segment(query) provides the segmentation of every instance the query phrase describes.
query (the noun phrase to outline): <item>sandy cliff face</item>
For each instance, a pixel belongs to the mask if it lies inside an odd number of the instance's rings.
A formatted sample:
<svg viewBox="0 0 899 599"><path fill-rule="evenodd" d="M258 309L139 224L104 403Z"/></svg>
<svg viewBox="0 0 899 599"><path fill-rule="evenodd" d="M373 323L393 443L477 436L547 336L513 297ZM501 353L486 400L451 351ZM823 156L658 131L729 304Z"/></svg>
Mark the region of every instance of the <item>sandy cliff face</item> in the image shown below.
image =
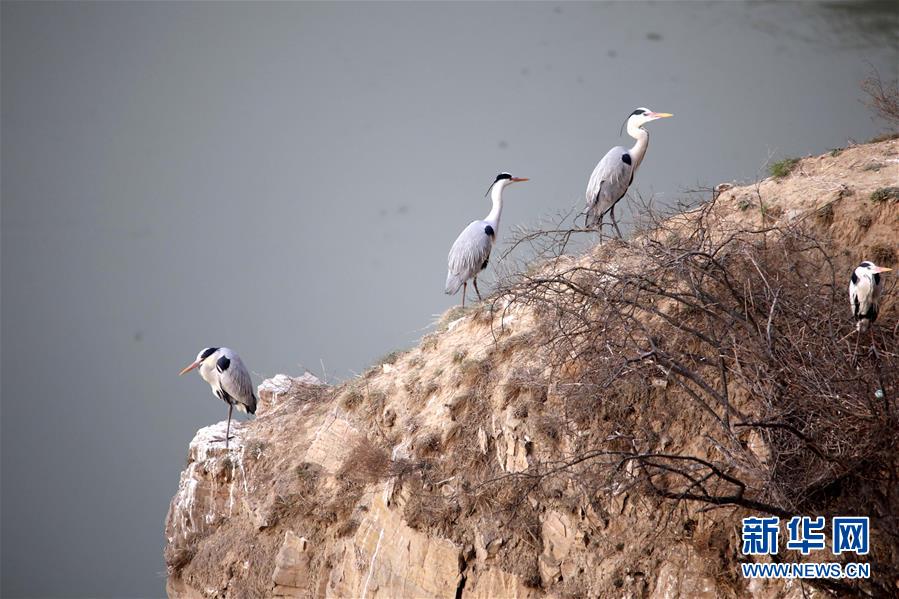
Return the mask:
<svg viewBox="0 0 899 599"><path fill-rule="evenodd" d="M747 581L737 577L739 519L748 513L738 509L703 510L703 505L671 504L612 479L601 493L583 492L576 477L544 477L534 486L527 475L581 454L586 438L595 446L614 448L623 443L618 424L622 419L639 420L647 430L662 431L651 442L667 451L709 451L700 443L711 417L680 409L676 392L657 380L638 414L627 410L633 399L625 393L590 400L588 417L573 412L570 391L559 386L577 382L576 366L561 379L550 369L535 332L537 315L525 304L490 309L486 304L466 311L451 310L417 348L389 358L357 379L334 389L308 376L298 380L280 375L260 385L257 419L239 426L228 450L213 439L224 434L224 422L200 430L188 449L188 461L165 523L168 593L175 597L536 597L540 596L651 597L811 597L820 591L792 583ZM808 219L840 249L838 259L847 265L871 255L886 265L897 265L898 200L871 201L872 192L899 184L899 142L895 140L802 160L789 177L721 191L714 207L724 236L726 229ZM763 462L768 451L763 440L747 432L740 440ZM745 411L756 409L749 396L733 388L731 401Z"/></svg>

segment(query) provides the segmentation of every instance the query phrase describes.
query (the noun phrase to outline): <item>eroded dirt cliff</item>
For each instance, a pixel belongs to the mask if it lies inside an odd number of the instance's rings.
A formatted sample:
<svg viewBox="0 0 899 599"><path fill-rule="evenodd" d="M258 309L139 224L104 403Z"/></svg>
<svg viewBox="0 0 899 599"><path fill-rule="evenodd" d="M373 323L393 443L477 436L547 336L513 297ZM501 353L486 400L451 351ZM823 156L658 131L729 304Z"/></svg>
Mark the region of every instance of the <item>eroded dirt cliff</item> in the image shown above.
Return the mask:
<svg viewBox="0 0 899 599"><path fill-rule="evenodd" d="M574 321L595 327L602 309L578 300L579 320L568 320L575 304L563 303L584 290L578 271L597 263L625 272L668 268L659 254L700 234L724 264L741 260L750 248L789 255L795 241L813 237L830 267L802 271L802 277L827 279L834 272L835 340L852 330L843 286L851 267L865 257L896 267L899 230L899 141L891 139L801 160L789 176L746 186L719 186L713 200L696 211L664 219L664 226L647 228L628 242L608 242L585 255L548 261L492 298L467 310L451 309L417 348L390 356L357 379L334 387L281 375L260 384L258 417L239 426L227 452L219 441L224 422L200 430L189 446L188 460L166 521L168 592L175 597L709 597L804 597L825 593L827 589L794 582L747 581L738 575L740 518L759 513L739 501L750 497L764 507L783 510L848 509L853 493L832 486L869 468L875 447L848 465L833 466L832 477L797 497L779 490L777 476L799 476L774 466L775 456L790 456L791 464L812 460L763 427L740 426L752 421L773 422L788 411L776 398L798 393L787 373L777 392L753 387L744 356L722 357L720 377L702 374L709 357L701 339L685 336L676 343L698 347L686 356L702 376L682 384L667 341L685 333L683 324L705 310L707 320L719 317L705 306L682 307L660 290L653 309L627 315L643 328L635 335L612 323L607 331L578 331ZM896 294L891 282L879 323L882 361L896 351ZM878 379L885 403L872 406L870 419L895 419L895 378L889 372ZM685 480L670 455L705 460L746 487L738 493L727 492L728 481L694 460ZM874 548L884 573L896 564L895 539ZM775 307L802 290L772 291L767 336L777 326ZM736 496L735 503L679 500L702 487L705 499ZM876 377L872 357L852 366L858 377ZM826 458L845 455L827 444L822 432L820 444L808 446ZM599 290L614 273L596 270L591 284ZM856 506L882 520L877 506ZM888 537L895 522L883 524L881 537ZM603 365L622 370L606 379ZM704 480L683 486L691 475Z"/></svg>

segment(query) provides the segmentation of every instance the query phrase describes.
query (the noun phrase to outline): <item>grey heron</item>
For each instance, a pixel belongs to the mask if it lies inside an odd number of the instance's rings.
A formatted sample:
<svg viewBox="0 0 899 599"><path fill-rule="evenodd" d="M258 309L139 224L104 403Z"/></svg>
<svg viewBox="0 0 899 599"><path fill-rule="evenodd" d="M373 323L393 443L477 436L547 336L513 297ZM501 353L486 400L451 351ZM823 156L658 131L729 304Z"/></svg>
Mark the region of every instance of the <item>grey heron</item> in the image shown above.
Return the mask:
<svg viewBox="0 0 899 599"><path fill-rule="evenodd" d="M446 294L453 295L463 288L462 307L464 307L468 280L472 279L478 298L481 299L476 279L481 270L486 268L492 248L496 240L502 208L502 195L505 188L513 183L528 181L528 178L514 177L506 172L498 174L485 195L490 195L492 202L492 209L484 220L475 220L464 229L454 242L448 255L448 272L445 287Z"/></svg>
<svg viewBox="0 0 899 599"><path fill-rule="evenodd" d="M643 127L646 123L659 119L674 116L669 113L658 113L642 107L633 111L626 120L626 129L629 135L637 140L631 149L617 146L608 151L595 168L588 182L586 193L586 227L601 229L604 214L609 211L612 223L619 237L622 237L614 216L614 206L624 195L631 184L638 168L643 161L648 144L648 133Z"/></svg>
<svg viewBox="0 0 899 599"><path fill-rule="evenodd" d="M181 371L179 376L197 368L200 375L211 387L214 394L228 404L228 419L226 428L225 445L227 450L230 436L230 424L234 407L245 413L254 414L256 410L257 400L250 375L237 353L228 348L209 347L202 350L197 356L196 360Z"/></svg>
<svg viewBox="0 0 899 599"><path fill-rule="evenodd" d="M877 266L869 261L863 261L852 273L849 286L849 296L851 305L856 323L856 328L859 333L866 331L877 318L879 305L883 284L881 278L881 273L890 272L891 268Z"/></svg>

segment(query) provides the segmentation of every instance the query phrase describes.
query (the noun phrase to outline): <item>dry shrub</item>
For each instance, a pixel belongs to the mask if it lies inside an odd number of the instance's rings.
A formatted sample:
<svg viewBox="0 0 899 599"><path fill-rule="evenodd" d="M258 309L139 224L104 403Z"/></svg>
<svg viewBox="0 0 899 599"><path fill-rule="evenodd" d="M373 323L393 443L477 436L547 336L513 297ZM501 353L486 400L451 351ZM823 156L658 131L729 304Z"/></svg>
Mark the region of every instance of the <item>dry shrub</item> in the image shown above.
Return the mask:
<svg viewBox="0 0 899 599"><path fill-rule="evenodd" d="M869 214L862 214L857 217L856 221L859 227L863 229L868 229L873 223L873 217Z"/></svg>
<svg viewBox="0 0 899 599"><path fill-rule="evenodd" d="M342 408L350 412L355 410L363 401L364 397L361 391L355 385L350 385L339 395L339 403Z"/></svg>
<svg viewBox="0 0 899 599"><path fill-rule="evenodd" d="M728 506L785 517L812 513L829 516L851 513L871 516L880 545L870 555L874 575L870 580L827 583L829 589L845 594L889 592L899 573L899 565L888 556L899 554L899 494L892 492L899 477L896 394L899 359L889 333L896 325L895 310L883 311L872 340L862 339L857 349L845 293L847 268L827 242L800 225L758 230L717 231L713 215L714 201L673 221L650 216L652 228L636 241L607 244L576 261L542 269L531 269L506 282L497 301L526 306L536 314L541 344L559 391L566 426L585 432L572 441L574 453L564 458L533 463L527 471L498 477L498 484L525 480L529 486L520 494L539 493L542 480L565 473L589 498L629 488L670 502ZM761 450L746 443L750 432L760 439Z"/></svg>
<svg viewBox="0 0 899 599"><path fill-rule="evenodd" d="M295 473L302 486L308 489L314 488L317 485L323 469L319 464L304 461L297 465L294 470Z"/></svg>
<svg viewBox="0 0 899 599"><path fill-rule="evenodd" d="M878 243L872 245L868 250L867 255L870 260L879 265L891 266L895 265L897 261L896 250L894 246Z"/></svg>
<svg viewBox="0 0 899 599"><path fill-rule="evenodd" d="M367 391L365 399L365 402L367 413L370 418L377 418L378 415L383 414L385 406L387 402L387 395L383 390L377 389L372 389Z"/></svg>
<svg viewBox="0 0 899 599"><path fill-rule="evenodd" d="M270 530L255 531L245 523L234 521L226 521L215 535L211 535L199 542L192 560L181 569L176 569L174 574L194 588L216 590L215 594L224 596L226 589L229 596L244 597L262 597L271 595L273 586L271 579L275 564L275 556L283 540L283 535ZM244 564L248 565L250 570L259 575L249 577L231 576L232 571L242 569Z"/></svg>
<svg viewBox="0 0 899 599"><path fill-rule="evenodd" d="M380 482L388 477L390 465L390 457L387 451L376 444L366 437L361 437L349 453L337 474L338 480L342 482L350 482L360 485L365 485Z"/></svg>
<svg viewBox="0 0 899 599"><path fill-rule="evenodd" d="M534 419L534 430L545 439L549 442L551 446L555 446L561 440L563 433L563 425L559 417L552 415L540 415Z"/></svg>
<svg viewBox="0 0 899 599"><path fill-rule="evenodd" d="M474 387L480 385L489 374L489 369L490 365L489 360L472 358L467 358L460 363L459 370L461 377L461 385L465 387Z"/></svg>
<svg viewBox="0 0 899 599"><path fill-rule="evenodd" d="M353 535L359 527L360 523L356 518L350 518L342 523L338 528L335 534L338 538L343 537L347 537Z"/></svg>
<svg viewBox="0 0 899 599"><path fill-rule="evenodd" d="M899 87L896 80L884 82L876 70L872 70L871 74L861 83L862 90L868 95L868 106L881 118L895 126L899 125Z"/></svg>
<svg viewBox="0 0 899 599"><path fill-rule="evenodd" d="M434 431L428 431L414 439L412 446L416 454L419 458L430 456L440 451L441 445L440 435Z"/></svg>

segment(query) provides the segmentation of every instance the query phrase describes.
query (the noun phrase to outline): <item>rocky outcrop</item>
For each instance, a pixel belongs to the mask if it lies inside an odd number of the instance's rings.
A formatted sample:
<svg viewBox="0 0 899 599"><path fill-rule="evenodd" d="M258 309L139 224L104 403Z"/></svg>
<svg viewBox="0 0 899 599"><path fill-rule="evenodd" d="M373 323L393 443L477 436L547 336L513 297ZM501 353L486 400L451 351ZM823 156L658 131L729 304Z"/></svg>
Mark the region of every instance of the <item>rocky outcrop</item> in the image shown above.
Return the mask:
<svg viewBox="0 0 899 599"><path fill-rule="evenodd" d="M525 307L484 304L465 311L450 310L420 345L335 388L308 375L295 379L281 374L260 384L257 418L237 425L228 451L221 442L225 422L201 429L188 448L188 460L166 521L168 592L173 597L371 597L529 598L544 596L639 597L732 597L795 598L818 595L821 591L783 582L746 581L736 576L739 510L703 510L686 504L672 511L666 503L611 481L601 495L586 495L570 477L544 478L537 492L527 477L536 465L568 459L587 437L609 448L620 444L615 418L641 418L648 431L666 431L652 442L671 451L697 445L707 423L700 414L672 415L670 405L676 396L663 377L651 382L657 409L641 414L627 413L628 396L589 400L590 417L609 422L607 431L588 427L567 403L534 342L535 314ZM801 161L791 177L748 187L722 186L716 206L722 221L735 224L815 219L844 250L879 252L881 262L896 264L897 204L870 202L872 191L895 184L899 142L890 141ZM753 431L742 439L760 461L768 458L766 442ZM750 402L733 389L734 402ZM765 211L748 209L762 202ZM662 427L674 417L677 426Z"/></svg>

